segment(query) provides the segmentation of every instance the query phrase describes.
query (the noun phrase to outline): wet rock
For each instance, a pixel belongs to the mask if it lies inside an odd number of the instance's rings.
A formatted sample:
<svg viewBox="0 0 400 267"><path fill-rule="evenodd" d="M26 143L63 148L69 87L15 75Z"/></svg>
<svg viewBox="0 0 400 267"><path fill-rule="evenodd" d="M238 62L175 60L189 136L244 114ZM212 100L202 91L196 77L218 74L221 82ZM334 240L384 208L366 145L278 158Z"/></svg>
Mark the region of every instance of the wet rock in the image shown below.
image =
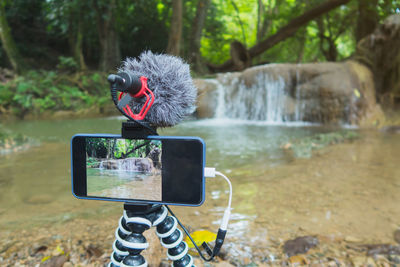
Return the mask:
<svg viewBox="0 0 400 267"><path fill-rule="evenodd" d="M34 249L33 255L34 255L45 252L46 251L48 247L43 245L39 246Z"/></svg>
<svg viewBox="0 0 400 267"><path fill-rule="evenodd" d="M269 104L260 102L259 99L253 99L255 95L264 96L271 89L278 95L272 100L278 103L274 111L279 118L272 119L298 120L330 124L343 123L372 126L384 120L384 115L380 107L376 102L373 74L367 67L354 61L335 63L283 64L266 65L249 68L241 72L219 74L216 79L208 80L197 80L196 84L200 93L197 105L199 107L196 116L200 118L214 117L218 111L215 99L219 100L217 87L221 92L225 102L225 109L221 115L236 118L255 120L268 120L267 116Z"/></svg>
<svg viewBox="0 0 400 267"><path fill-rule="evenodd" d="M389 255L388 258L389 261L393 263L400 264L400 256L393 255Z"/></svg>
<svg viewBox="0 0 400 267"><path fill-rule="evenodd" d="M67 260L68 260L66 256L65 255L62 255L58 256L52 257L45 261L40 264L40 267L62 267Z"/></svg>
<svg viewBox="0 0 400 267"><path fill-rule="evenodd" d="M294 255L296 256L291 256L288 261L290 261L288 262L294 265L305 265L309 264L309 262L304 256L300 255Z"/></svg>
<svg viewBox="0 0 400 267"><path fill-rule="evenodd" d="M293 240L290 240L286 241L283 247L284 252L288 257L293 256L297 254L301 254L305 253L311 248L316 247L319 243L318 238L311 236L302 236L304 237L299 237Z"/></svg>
<svg viewBox="0 0 400 267"><path fill-rule="evenodd" d="M381 255L377 255L373 256L373 257L377 266L390 266L390 262L387 256Z"/></svg>
<svg viewBox="0 0 400 267"><path fill-rule="evenodd" d="M337 267L342 266L336 262L338 261L334 261L332 260L328 262L327 265L327 266L332 267ZM318 266L318 265L319 264L315 265Z"/></svg>
<svg viewBox="0 0 400 267"><path fill-rule="evenodd" d="M380 131L385 132L383 133L396 134L400 134L400 126L396 125L394 126L386 126L380 129Z"/></svg>
<svg viewBox="0 0 400 267"><path fill-rule="evenodd" d="M336 258L329 257L327 258L328 262L328 266L337 267L344 266L344 265L340 260ZM338 251L334 251L336 252L333 254L338 255L339 255Z"/></svg>
<svg viewBox="0 0 400 267"><path fill-rule="evenodd" d="M95 257L97 258L103 255L103 251L99 248L93 245L89 245L86 249L86 252L89 258L91 257Z"/></svg>
<svg viewBox="0 0 400 267"><path fill-rule="evenodd" d="M207 79L194 79L195 84L198 89L198 93L197 108L195 113L197 118L213 118L216 114L216 110L213 108L218 105L217 101L218 97L218 89L217 87L218 83L213 80Z"/></svg>
<svg viewBox="0 0 400 267"><path fill-rule="evenodd" d="M151 172L153 169L153 163L151 159L147 158L125 158L127 159L106 160L101 162L100 164L101 168L112 170L125 170L129 171L146 172Z"/></svg>
<svg viewBox="0 0 400 267"><path fill-rule="evenodd" d="M351 262L354 267L358 267L365 266L366 260L366 258L364 257L353 257L351 260Z"/></svg>
<svg viewBox="0 0 400 267"><path fill-rule="evenodd" d="M367 254L370 255L400 255L400 246L396 246L388 244L376 244L372 245L368 245L364 246L367 248Z"/></svg>
<svg viewBox="0 0 400 267"><path fill-rule="evenodd" d="M243 265L248 265L252 263L250 262L252 262L250 258L246 257L243 259Z"/></svg>
<svg viewBox="0 0 400 267"><path fill-rule="evenodd" d="M162 260L159 265L159 267L169 267L170 265L170 263L168 261L164 260ZM197 264L196 266L198 266Z"/></svg>
<svg viewBox="0 0 400 267"><path fill-rule="evenodd" d="M366 266L368 267L372 267L376 266L374 259L370 257L368 257L366 261Z"/></svg>
<svg viewBox="0 0 400 267"><path fill-rule="evenodd" d="M398 230L394 231L394 235L393 233L394 239L395 241L400 244L400 229L396 229Z"/></svg>

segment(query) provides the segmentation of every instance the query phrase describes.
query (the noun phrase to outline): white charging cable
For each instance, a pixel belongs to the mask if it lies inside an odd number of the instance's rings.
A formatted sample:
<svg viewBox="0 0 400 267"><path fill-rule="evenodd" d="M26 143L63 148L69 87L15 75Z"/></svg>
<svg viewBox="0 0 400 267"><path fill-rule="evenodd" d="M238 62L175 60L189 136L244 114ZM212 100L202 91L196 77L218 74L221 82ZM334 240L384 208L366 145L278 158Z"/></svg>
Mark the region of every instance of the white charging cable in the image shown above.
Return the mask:
<svg viewBox="0 0 400 267"><path fill-rule="evenodd" d="M218 175L224 178L227 182L229 186L229 199L227 208L225 209L223 217L221 223L220 229L226 232L228 224L231 212L232 193L232 185L228 177L227 177L223 174L222 173L215 170L215 168L210 168L206 167L204 170L204 176L207 178L215 178L217 174Z"/></svg>
<svg viewBox="0 0 400 267"><path fill-rule="evenodd" d="M230 180L223 174L215 170L215 168L207 168L207 166L204 170L204 176L208 178L215 178L217 174L222 177L226 180L229 185L229 198L228 205L224 212L220 227L218 231L214 246L212 250L211 249L206 242L202 242L202 246L210 257L208 258L204 257L200 249L187 230L176 217L169 207L166 206L169 212L177 219L178 223L182 228L185 232L197 250L202 259L206 261L211 261L214 257L218 255L223 244L227 232L227 228L231 212L232 190L232 186Z"/></svg>

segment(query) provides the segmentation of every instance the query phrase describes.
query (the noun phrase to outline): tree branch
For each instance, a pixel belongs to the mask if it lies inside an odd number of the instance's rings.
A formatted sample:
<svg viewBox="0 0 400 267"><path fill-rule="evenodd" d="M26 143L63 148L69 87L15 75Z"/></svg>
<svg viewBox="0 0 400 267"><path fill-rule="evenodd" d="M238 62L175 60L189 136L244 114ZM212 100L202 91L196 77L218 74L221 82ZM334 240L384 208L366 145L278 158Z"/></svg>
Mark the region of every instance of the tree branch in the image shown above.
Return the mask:
<svg viewBox="0 0 400 267"><path fill-rule="evenodd" d="M319 5L297 17L292 20L287 24L281 28L274 34L267 38L263 41L255 45L249 49L249 53L251 58L253 58L261 54L274 46L280 42L294 35L298 29L306 24L310 21L327 12L344 4L346 4L351 0L329 0ZM230 59L219 66L209 65L210 69L214 71L229 71L233 66L233 61Z"/></svg>

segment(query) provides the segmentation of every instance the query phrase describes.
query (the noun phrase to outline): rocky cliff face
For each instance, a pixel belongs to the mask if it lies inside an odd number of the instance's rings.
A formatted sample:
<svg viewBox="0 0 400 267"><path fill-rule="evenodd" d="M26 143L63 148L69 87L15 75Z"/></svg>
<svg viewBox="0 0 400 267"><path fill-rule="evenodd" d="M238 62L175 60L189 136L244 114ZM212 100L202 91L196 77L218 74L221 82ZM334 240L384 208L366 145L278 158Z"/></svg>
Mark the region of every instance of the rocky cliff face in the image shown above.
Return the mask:
<svg viewBox="0 0 400 267"><path fill-rule="evenodd" d="M327 124L344 124L368 126L379 124L383 119L383 114L375 99L375 91L372 73L368 68L354 61L349 61L338 63L282 64L271 64L249 68L242 72L219 74L216 79L196 80L195 82L199 90L198 106L196 114L200 118L209 118L213 117L228 118L274 122L313 122Z"/></svg>

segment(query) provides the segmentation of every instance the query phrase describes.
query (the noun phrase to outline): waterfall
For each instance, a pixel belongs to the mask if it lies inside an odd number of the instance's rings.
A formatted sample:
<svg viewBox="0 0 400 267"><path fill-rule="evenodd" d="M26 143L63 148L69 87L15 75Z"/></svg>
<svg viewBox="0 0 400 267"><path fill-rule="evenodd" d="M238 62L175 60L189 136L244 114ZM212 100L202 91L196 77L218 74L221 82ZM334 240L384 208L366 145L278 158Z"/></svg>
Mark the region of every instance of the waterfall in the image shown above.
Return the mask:
<svg viewBox="0 0 400 267"><path fill-rule="evenodd" d="M374 83L370 71L357 63L352 62L336 63L328 62L326 63L291 64L269 64L252 67L240 72L235 72L218 74L215 79L198 79L199 96L196 114L197 118L215 118L219 122L232 120L270 124L299 125L321 124L350 125L368 122L374 115L381 117L382 112L376 103Z"/></svg>
<svg viewBox="0 0 400 267"><path fill-rule="evenodd" d="M124 159L114 159L104 160L100 162L99 169L104 170L115 170L119 171L138 172L151 172L153 169L153 163L151 159L145 158L128 158Z"/></svg>
<svg viewBox="0 0 400 267"><path fill-rule="evenodd" d="M292 85L288 85L282 76L274 74L264 73L258 73L251 82L249 86L244 79L241 79L233 74L227 74L221 75L212 82L216 85L217 95L217 105L215 111L215 118L221 119L225 118L258 121L262 121L270 124L289 122L301 122L303 118L303 111L305 107L305 102L300 99L300 89L297 85L297 81ZM290 87L295 88L294 97L291 96L288 89Z"/></svg>

